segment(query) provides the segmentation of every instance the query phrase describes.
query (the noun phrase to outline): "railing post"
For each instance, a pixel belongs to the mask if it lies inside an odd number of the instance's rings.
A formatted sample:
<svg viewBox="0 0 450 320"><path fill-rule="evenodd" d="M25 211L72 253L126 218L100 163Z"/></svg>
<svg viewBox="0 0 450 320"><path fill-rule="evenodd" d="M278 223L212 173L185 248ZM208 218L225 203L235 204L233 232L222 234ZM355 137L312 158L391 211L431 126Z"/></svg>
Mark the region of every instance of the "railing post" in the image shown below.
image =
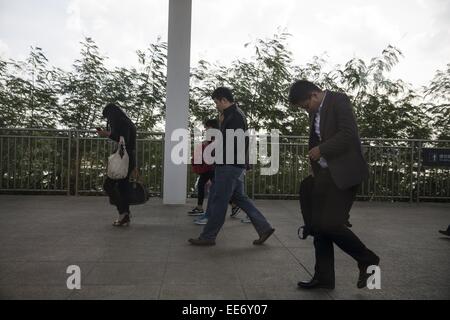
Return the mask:
<svg viewBox="0 0 450 320"><path fill-rule="evenodd" d="M69 128L68 135L68 149L67 168L67 173L68 177L67 178L67 195L70 196L70 192L71 176L71 131Z"/></svg>
<svg viewBox="0 0 450 320"><path fill-rule="evenodd" d="M76 154L75 173L75 196L78 196L78 192L79 176L79 139L78 132L77 130L75 134L76 146Z"/></svg>
<svg viewBox="0 0 450 320"><path fill-rule="evenodd" d="M412 204L414 195L413 194L413 177L414 171L413 173L414 159L414 153L415 141L411 141L411 146L410 144L411 149L410 158L410 201L408 201Z"/></svg>
<svg viewBox="0 0 450 320"><path fill-rule="evenodd" d="M163 198L164 190L164 172L165 154L164 149L165 141L165 137L166 137L165 133L162 135L161 148L162 161L161 166L161 176L160 193L160 197Z"/></svg>
<svg viewBox="0 0 450 320"><path fill-rule="evenodd" d="M255 177L256 163L252 170L252 200L255 200Z"/></svg>
<svg viewBox="0 0 450 320"><path fill-rule="evenodd" d="M418 161L417 184L417 203L421 202L420 201L420 181L421 165L422 141L419 141L418 144Z"/></svg>
<svg viewBox="0 0 450 320"><path fill-rule="evenodd" d="M3 138L1 134L0 135L0 189L4 188L3 187Z"/></svg>

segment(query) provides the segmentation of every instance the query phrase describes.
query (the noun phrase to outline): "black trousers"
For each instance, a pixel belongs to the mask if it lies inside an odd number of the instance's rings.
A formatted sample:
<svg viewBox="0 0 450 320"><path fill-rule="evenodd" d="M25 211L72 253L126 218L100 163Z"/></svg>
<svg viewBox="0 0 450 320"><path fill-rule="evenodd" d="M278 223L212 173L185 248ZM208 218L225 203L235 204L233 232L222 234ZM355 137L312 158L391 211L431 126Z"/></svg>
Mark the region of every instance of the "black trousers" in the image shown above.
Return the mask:
<svg viewBox="0 0 450 320"><path fill-rule="evenodd" d="M360 264L373 264L377 257L373 252L369 250L355 234L347 227L348 215L356 196L357 186L348 189L342 190L337 187L332 179L328 169L320 169L314 178L314 185L312 195L312 227L314 238L315 255L316 261L314 277L320 281L325 283L334 284L335 280L334 263L334 244L352 257Z"/></svg>
<svg viewBox="0 0 450 320"><path fill-rule="evenodd" d="M129 179L131 174L135 167L135 151L129 151L129 163L128 174L126 178L117 180L114 180L108 177L106 179L103 185L104 190L110 198L110 203L113 203L117 208L119 214L130 213L129 204L129 193L131 186Z"/></svg>
<svg viewBox="0 0 450 320"><path fill-rule="evenodd" d="M198 191L198 199L197 204L202 207L205 196L205 187L206 183L210 180L213 181L214 177L214 170L212 170L201 174L200 175L197 187Z"/></svg>

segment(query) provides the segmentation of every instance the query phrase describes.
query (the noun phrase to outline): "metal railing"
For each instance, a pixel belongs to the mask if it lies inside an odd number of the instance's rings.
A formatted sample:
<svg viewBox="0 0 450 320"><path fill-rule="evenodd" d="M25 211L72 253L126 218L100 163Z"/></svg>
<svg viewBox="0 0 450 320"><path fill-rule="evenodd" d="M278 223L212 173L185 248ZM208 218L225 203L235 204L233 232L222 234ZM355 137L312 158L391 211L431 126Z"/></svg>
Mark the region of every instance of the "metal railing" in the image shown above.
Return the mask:
<svg viewBox="0 0 450 320"><path fill-rule="evenodd" d="M12 129L0 128L0 193L45 193L75 195L84 194L101 194L106 172L107 158L113 148L113 144L107 139L97 137L95 131L43 129ZM362 139L365 157L369 164L370 176L361 186L358 192L358 198L363 199L397 200L406 201L448 201L450 197L450 167L424 167L421 160L422 148L427 147L450 149L450 141L444 140ZM281 136L279 140L280 167L277 174L269 176L261 175L261 163L256 164L246 175L246 191L252 198L280 198L285 199L298 197L299 182L309 174L309 162L307 158L308 142L307 137L293 136ZM163 188L164 133L138 132L136 153L138 165L144 182L153 196L161 196ZM188 164L187 196L195 196L194 186L196 177Z"/></svg>

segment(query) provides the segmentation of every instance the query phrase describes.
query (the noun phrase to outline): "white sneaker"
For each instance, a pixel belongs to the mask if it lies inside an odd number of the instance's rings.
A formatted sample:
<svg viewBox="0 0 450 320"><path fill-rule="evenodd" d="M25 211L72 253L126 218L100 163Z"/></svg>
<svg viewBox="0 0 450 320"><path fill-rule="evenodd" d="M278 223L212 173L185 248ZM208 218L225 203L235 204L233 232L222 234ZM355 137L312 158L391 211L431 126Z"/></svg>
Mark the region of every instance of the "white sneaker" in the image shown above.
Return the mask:
<svg viewBox="0 0 450 320"><path fill-rule="evenodd" d="M196 207L194 208L188 212L188 215L191 216L199 216L204 215L204 213L203 209L200 209Z"/></svg>
<svg viewBox="0 0 450 320"><path fill-rule="evenodd" d="M232 206L230 217L236 218L236 217L240 211L241 209L237 206L233 207Z"/></svg>
<svg viewBox="0 0 450 320"><path fill-rule="evenodd" d="M198 225L206 225L208 221L208 218L204 217L194 220L194 223Z"/></svg>
<svg viewBox="0 0 450 320"><path fill-rule="evenodd" d="M241 223L252 223L249 217L247 216L243 219L241 219Z"/></svg>

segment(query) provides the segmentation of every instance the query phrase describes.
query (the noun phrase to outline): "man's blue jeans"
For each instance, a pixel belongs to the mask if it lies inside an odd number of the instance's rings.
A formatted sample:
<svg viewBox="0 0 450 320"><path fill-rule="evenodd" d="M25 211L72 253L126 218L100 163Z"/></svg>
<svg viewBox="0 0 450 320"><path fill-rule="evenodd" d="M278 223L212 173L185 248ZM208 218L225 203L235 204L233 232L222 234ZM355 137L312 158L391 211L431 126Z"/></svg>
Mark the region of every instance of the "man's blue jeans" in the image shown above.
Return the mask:
<svg viewBox="0 0 450 320"><path fill-rule="evenodd" d="M244 175L245 169L236 166L228 165L223 165L215 167L215 177L214 182L210 189L206 214L208 221L203 230L200 236L201 239L207 239L214 240L224 224L227 210L230 199L233 198L233 202L244 211L246 212L257 232L260 236L268 231L272 228L266 219L244 192Z"/></svg>

